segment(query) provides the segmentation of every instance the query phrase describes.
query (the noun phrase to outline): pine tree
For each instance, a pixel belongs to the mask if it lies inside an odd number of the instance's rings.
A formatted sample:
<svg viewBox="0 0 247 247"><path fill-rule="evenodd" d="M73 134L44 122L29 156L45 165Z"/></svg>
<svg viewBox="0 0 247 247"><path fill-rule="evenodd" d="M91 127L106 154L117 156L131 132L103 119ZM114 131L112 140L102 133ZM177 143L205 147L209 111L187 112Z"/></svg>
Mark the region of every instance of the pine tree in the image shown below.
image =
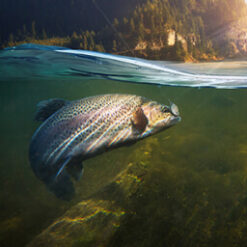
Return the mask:
<svg viewBox="0 0 247 247"><path fill-rule="evenodd" d="M114 18L113 24L116 29L119 25L119 22L117 18Z"/></svg>
<svg viewBox="0 0 247 247"><path fill-rule="evenodd" d="M89 34L89 50L94 50L95 46L95 42L92 34Z"/></svg>
<svg viewBox="0 0 247 247"><path fill-rule="evenodd" d="M140 40L144 40L144 33L145 35L144 30L144 25L142 21L139 22L138 31L140 39Z"/></svg>
<svg viewBox="0 0 247 247"><path fill-rule="evenodd" d="M112 51L116 52L117 50L117 44L116 40L113 40L113 44Z"/></svg>
<svg viewBox="0 0 247 247"><path fill-rule="evenodd" d="M135 25L134 20L132 17L130 20L130 30L133 34L135 31Z"/></svg>
<svg viewBox="0 0 247 247"><path fill-rule="evenodd" d="M32 21L31 27L32 37L35 38L36 36L35 22L36 21Z"/></svg>
<svg viewBox="0 0 247 247"><path fill-rule="evenodd" d="M14 46L15 45L14 42L14 37L13 33L10 33L9 37L8 46Z"/></svg>
<svg viewBox="0 0 247 247"><path fill-rule="evenodd" d="M70 43L70 47L74 49L78 49L80 46L80 41L78 36L76 32L73 32Z"/></svg>
<svg viewBox="0 0 247 247"><path fill-rule="evenodd" d="M128 24L128 20L125 16L123 19L123 24L126 25Z"/></svg>
<svg viewBox="0 0 247 247"><path fill-rule="evenodd" d="M47 39L47 35L45 29L43 27L42 32L42 37L43 39Z"/></svg>
<svg viewBox="0 0 247 247"><path fill-rule="evenodd" d="M86 34L84 34L83 37L83 47L86 51L88 48L88 42Z"/></svg>

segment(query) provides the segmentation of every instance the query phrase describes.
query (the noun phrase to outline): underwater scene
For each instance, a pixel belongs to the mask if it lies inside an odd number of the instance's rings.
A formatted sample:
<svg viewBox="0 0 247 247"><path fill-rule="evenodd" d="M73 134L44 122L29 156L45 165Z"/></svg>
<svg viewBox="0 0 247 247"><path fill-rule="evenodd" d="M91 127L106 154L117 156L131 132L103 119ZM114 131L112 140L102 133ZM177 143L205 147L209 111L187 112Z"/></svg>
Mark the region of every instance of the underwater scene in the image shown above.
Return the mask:
<svg viewBox="0 0 247 247"><path fill-rule="evenodd" d="M55 247L97 247L206 246L245 246L247 241L247 107L247 6L244 0L124 0L107 1L103 0L62 0L51 3L45 0L36 2L25 0L21 5L17 0L0 2L0 48L0 182L0 247ZM31 14L26 8L33 8Z"/></svg>

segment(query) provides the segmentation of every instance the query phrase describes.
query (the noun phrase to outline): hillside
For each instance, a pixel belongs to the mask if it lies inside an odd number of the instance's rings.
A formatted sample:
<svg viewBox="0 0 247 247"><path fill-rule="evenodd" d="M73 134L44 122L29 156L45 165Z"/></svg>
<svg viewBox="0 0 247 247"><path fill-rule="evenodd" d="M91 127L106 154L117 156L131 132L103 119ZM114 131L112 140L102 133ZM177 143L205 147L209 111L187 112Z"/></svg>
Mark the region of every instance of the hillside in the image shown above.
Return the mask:
<svg viewBox="0 0 247 247"><path fill-rule="evenodd" d="M247 16L247 8L244 0L83 0L53 0L52 5L48 0L24 1L20 4L18 0L3 0L0 4L0 17L2 29L1 36L2 46L15 45L24 42L33 42L56 45L61 45L77 49L85 49L103 51L120 54L156 59L181 60L204 60L217 59L221 57L232 57L246 54L245 41L245 21L240 25L241 20ZM27 11L31 5L33 10L31 14ZM7 15L7 9L11 9L12 13Z"/></svg>

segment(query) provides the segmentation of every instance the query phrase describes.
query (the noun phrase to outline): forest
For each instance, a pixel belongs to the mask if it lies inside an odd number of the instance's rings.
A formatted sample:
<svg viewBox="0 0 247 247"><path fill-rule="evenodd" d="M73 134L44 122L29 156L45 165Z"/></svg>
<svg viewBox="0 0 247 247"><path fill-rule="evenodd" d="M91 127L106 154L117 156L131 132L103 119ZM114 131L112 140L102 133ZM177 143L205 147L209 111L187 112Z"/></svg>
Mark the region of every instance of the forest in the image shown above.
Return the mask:
<svg viewBox="0 0 247 247"><path fill-rule="evenodd" d="M82 0L37 0L33 1L29 0L1 0L0 5L0 22L1 26L0 43L2 48L28 42L49 45L56 45L79 49L93 50L148 58L152 59L185 60L206 58L210 59L227 56L222 50L212 39L211 34L238 20L247 16L247 7L244 0ZM230 45L224 42L226 48Z"/></svg>

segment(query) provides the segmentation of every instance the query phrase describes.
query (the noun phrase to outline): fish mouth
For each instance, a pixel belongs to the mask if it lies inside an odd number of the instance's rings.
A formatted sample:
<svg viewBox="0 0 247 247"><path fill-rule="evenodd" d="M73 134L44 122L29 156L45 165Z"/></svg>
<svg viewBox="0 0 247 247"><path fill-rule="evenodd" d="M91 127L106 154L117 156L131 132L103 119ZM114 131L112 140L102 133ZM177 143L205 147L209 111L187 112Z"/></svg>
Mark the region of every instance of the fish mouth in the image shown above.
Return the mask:
<svg viewBox="0 0 247 247"><path fill-rule="evenodd" d="M170 119L170 125L174 125L181 121L182 118L179 116L172 116Z"/></svg>

